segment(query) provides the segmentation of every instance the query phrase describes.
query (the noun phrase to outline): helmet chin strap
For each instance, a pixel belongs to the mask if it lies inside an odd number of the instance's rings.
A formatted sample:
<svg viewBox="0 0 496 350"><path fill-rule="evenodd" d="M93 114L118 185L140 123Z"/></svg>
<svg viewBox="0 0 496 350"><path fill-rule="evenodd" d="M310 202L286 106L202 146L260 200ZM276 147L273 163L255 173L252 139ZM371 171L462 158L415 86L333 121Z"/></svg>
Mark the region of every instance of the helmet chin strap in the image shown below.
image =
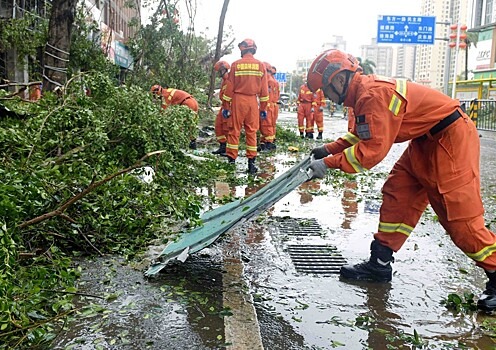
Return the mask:
<svg viewBox="0 0 496 350"><path fill-rule="evenodd" d="M341 105L344 101L345 100L348 87L349 83L349 79L352 74L352 72L350 71L345 71L346 75L345 82L342 89L341 93L338 92L334 85L331 85L331 87L333 91L337 96L338 94L339 99L337 103L339 105Z"/></svg>

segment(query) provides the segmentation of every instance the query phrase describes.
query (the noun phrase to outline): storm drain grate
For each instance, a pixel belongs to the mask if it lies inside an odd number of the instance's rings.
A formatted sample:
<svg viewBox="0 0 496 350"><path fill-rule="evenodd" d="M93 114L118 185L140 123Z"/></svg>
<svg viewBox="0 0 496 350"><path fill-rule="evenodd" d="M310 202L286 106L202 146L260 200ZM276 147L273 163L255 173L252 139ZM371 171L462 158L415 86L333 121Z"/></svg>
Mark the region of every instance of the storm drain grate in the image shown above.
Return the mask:
<svg viewBox="0 0 496 350"><path fill-rule="evenodd" d="M309 236L314 235L320 235L322 230L316 219L312 218L308 219L294 218L276 218L278 228L281 233L289 235Z"/></svg>
<svg viewBox="0 0 496 350"><path fill-rule="evenodd" d="M288 245L287 250L295 266L297 272L305 273L326 274L335 274L339 273L340 267L344 265L346 261L338 251L336 247L331 245Z"/></svg>

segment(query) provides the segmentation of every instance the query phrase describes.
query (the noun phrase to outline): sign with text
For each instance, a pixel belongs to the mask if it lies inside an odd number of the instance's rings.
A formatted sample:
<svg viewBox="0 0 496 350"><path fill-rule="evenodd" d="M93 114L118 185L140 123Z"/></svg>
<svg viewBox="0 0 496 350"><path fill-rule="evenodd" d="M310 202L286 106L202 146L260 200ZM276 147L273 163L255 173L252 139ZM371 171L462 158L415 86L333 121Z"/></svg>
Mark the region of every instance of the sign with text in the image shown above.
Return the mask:
<svg viewBox="0 0 496 350"><path fill-rule="evenodd" d="M286 73L275 73L274 78L275 76L276 81L280 82L281 83L285 83L286 81Z"/></svg>
<svg viewBox="0 0 496 350"><path fill-rule="evenodd" d="M436 16L406 16L380 15L378 20L377 43L406 44L411 44L434 45L435 33Z"/></svg>

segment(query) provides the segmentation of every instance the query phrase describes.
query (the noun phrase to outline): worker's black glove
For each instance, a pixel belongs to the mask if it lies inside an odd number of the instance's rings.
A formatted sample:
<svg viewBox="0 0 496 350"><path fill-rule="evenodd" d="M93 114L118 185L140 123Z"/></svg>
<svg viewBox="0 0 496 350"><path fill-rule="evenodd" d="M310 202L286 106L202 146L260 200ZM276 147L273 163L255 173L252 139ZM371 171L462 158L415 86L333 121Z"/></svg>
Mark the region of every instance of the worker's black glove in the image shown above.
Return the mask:
<svg viewBox="0 0 496 350"><path fill-rule="evenodd" d="M326 150L325 145L322 145L322 146L312 149L310 156L313 156L314 159L317 160L324 158L330 155L331 153Z"/></svg>
<svg viewBox="0 0 496 350"><path fill-rule="evenodd" d="M224 109L222 111L222 115L224 119L228 119L229 118L231 114L230 110Z"/></svg>
<svg viewBox="0 0 496 350"><path fill-rule="evenodd" d="M328 169L323 159L319 159L311 162L308 169L307 168L307 173L309 177L309 181L310 180L318 178L320 179L324 178Z"/></svg>

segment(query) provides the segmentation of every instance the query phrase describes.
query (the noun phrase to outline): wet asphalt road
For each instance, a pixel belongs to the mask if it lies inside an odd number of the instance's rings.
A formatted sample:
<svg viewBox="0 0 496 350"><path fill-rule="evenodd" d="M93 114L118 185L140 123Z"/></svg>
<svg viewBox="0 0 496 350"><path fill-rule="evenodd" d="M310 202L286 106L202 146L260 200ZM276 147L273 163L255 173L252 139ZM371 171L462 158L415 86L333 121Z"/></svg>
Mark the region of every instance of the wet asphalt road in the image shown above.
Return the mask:
<svg viewBox="0 0 496 350"><path fill-rule="evenodd" d="M109 258L80 262L84 272L80 291L96 294L114 293L116 297L100 303L106 310L76 321L60 334L54 345L55 349L268 349L370 349L413 348L421 343L424 349L490 349L496 346L483 325L492 319L482 314L449 311L441 302L450 293L463 294L468 291L478 297L484 286L485 281L482 271L454 246L435 219L433 212L428 210L403 248L395 256L393 281L387 284L342 282L336 273L310 273L299 271L290 253L291 247L304 245L332 246L344 262L355 263L368 257L370 241L378 223L379 195L385 176L406 145L395 145L386 159L374 169L372 175L358 179L341 180L338 184L308 183L287 195L259 219L243 225L209 248L191 257L184 263L171 266L153 280L143 279L142 271L120 264L119 259ZM486 219L493 220L496 216L496 201L494 194L496 163L496 136L484 133L481 139L482 190L486 207ZM268 176L277 176L290 166L287 159L301 155L277 154L260 157L260 168L272 171ZM346 121L338 117L326 118L324 138L336 138L346 130ZM237 266L235 275L225 266L226 246L235 251L228 259ZM296 124L296 114L282 112L279 121L288 125ZM241 187L234 189L237 195L251 193L256 189ZM291 230L287 227L300 228L310 224L313 230ZM85 304L96 300L84 298L80 303ZM233 319L245 321L233 326ZM227 310L224 305L237 305ZM234 304L233 295L240 296ZM232 241L239 242L233 249ZM231 280L238 275L239 282Z"/></svg>

